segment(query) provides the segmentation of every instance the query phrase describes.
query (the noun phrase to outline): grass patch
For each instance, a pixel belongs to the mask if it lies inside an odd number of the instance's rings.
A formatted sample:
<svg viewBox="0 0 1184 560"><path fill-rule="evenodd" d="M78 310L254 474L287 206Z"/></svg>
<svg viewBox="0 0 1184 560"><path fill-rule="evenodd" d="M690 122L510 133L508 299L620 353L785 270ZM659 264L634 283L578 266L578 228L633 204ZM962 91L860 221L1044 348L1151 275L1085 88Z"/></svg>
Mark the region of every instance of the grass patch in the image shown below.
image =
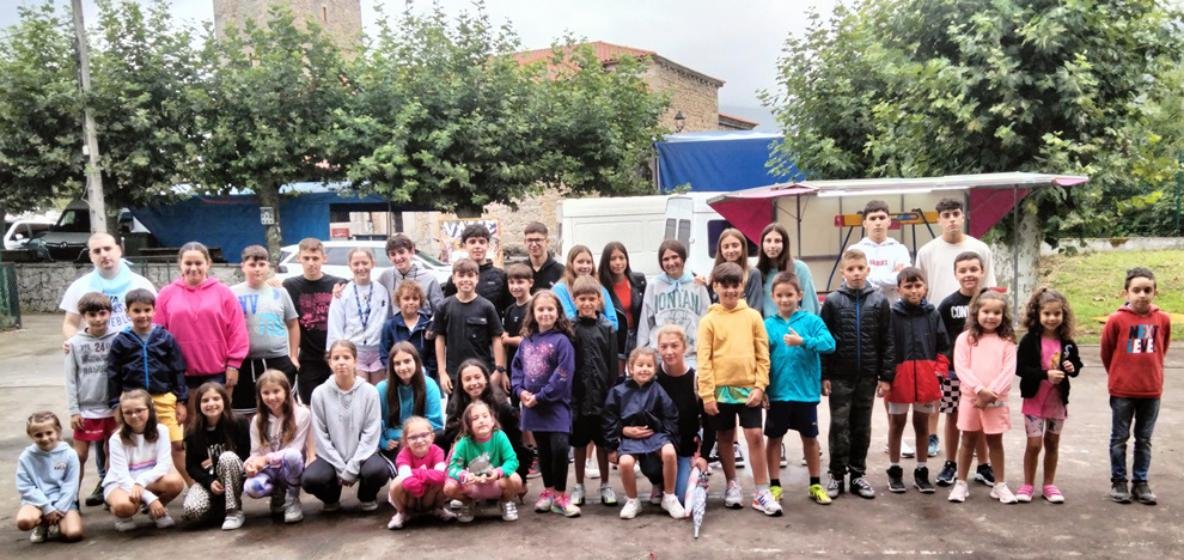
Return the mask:
<svg viewBox="0 0 1184 560"><path fill-rule="evenodd" d="M1042 257L1040 265L1041 283L1047 284L1065 294L1077 318L1077 335L1079 343L1096 344L1107 316L1123 304L1122 290L1126 270L1138 266L1149 267L1156 275L1158 294L1154 303L1165 311L1171 313L1173 325L1184 326L1184 250L1165 250L1161 251L1119 251L1071 256Z"/></svg>

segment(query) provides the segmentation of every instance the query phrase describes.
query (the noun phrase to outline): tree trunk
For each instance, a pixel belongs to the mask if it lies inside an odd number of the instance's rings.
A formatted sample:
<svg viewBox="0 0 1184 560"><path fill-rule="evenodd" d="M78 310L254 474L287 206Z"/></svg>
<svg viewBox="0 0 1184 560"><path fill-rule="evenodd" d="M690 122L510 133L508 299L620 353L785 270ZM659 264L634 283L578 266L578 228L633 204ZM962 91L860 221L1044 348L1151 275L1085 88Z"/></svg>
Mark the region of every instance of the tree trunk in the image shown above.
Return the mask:
<svg viewBox="0 0 1184 560"><path fill-rule="evenodd" d="M264 226L266 243L271 262L274 266L278 263L282 244L282 235L279 210L279 185L270 183L258 186L258 195L261 207L271 207L274 223Z"/></svg>
<svg viewBox="0 0 1184 560"><path fill-rule="evenodd" d="M1017 304L1012 314L1020 321L1020 307L1026 302L1028 297L1040 283L1039 267L1040 251L1043 238L1041 231L1037 204L1032 196L1019 203L1015 211L1020 213L1019 218L1018 230L1015 235L1015 245L1012 249L1018 253L1018 268L1015 286L1017 290L1016 297L1012 302Z"/></svg>

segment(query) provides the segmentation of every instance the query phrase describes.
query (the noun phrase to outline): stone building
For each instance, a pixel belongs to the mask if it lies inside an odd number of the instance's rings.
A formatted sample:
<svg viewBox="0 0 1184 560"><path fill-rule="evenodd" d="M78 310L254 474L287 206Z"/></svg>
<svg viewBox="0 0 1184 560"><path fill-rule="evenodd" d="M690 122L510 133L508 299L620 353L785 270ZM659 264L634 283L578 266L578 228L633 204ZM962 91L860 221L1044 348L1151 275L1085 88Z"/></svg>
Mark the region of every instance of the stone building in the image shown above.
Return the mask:
<svg viewBox="0 0 1184 560"><path fill-rule="evenodd" d="M356 50L361 43L362 35L361 0L213 0L215 33L221 37L228 27L237 27L241 29L247 20L252 20L257 23L266 22L269 18L268 10L274 5L285 5L292 11L298 26L307 21L314 21L344 51L348 53Z"/></svg>

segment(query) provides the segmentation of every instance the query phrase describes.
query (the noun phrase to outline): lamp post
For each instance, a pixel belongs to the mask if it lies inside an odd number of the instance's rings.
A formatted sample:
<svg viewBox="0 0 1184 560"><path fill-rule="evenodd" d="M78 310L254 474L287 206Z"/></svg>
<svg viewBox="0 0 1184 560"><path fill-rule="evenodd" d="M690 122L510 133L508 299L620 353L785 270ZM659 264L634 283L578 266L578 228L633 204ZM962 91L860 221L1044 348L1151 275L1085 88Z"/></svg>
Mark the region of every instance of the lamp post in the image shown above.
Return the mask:
<svg viewBox="0 0 1184 560"><path fill-rule="evenodd" d="M686 119L683 113L679 109L674 117L675 129L675 133L681 133L685 127Z"/></svg>

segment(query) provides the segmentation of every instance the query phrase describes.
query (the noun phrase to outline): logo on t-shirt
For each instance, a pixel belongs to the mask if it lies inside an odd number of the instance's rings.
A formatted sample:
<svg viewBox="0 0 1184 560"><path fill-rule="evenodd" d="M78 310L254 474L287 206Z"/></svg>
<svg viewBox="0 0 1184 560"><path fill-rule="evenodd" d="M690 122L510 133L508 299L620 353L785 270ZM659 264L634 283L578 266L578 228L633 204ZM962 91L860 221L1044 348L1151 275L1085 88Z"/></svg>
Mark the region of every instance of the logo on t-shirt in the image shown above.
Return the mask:
<svg viewBox="0 0 1184 560"><path fill-rule="evenodd" d="M969 305L962 305L960 306L951 306L949 312L951 318L956 319L965 319L968 317L968 313Z"/></svg>
<svg viewBox="0 0 1184 560"><path fill-rule="evenodd" d="M1156 351L1155 341L1158 329L1158 325L1152 324L1144 325L1133 325L1129 327L1127 346L1127 353L1132 354L1154 354Z"/></svg>

